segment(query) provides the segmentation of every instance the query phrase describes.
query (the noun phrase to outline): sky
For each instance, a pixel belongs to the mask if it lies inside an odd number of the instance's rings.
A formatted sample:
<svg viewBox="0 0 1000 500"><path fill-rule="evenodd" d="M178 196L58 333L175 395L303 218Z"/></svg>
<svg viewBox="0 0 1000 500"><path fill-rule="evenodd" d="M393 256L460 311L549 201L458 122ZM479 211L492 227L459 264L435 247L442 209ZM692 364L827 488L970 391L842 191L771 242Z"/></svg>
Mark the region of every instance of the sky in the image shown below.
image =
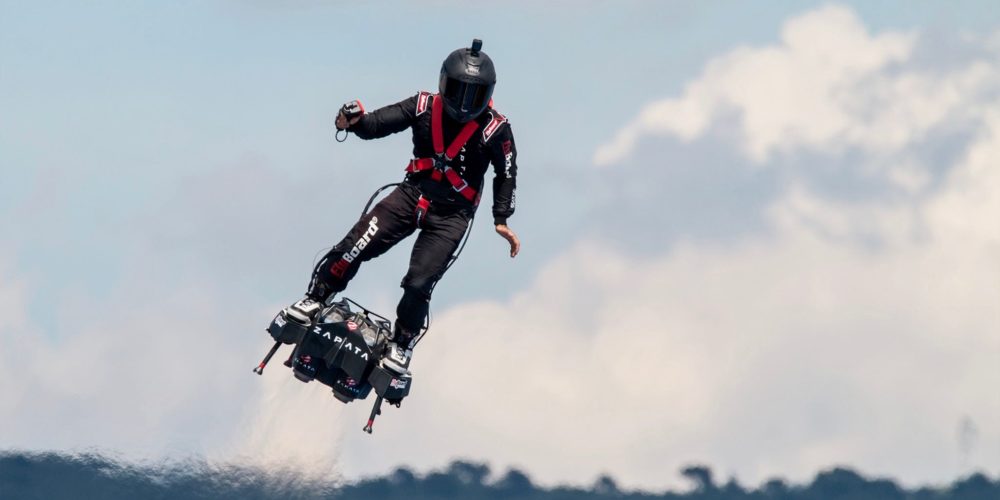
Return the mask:
<svg viewBox="0 0 1000 500"><path fill-rule="evenodd" d="M0 2L0 243L0 449L97 451L136 460L183 459L260 462L352 478L382 473L402 464L424 471L463 457L524 469L543 484L584 484L607 472L627 487L655 489L679 484L678 467L698 461L751 485L773 476L804 480L822 468L842 463L912 484L941 483L975 470L1000 471L1000 169L1000 12L987 2L507 2L502 6L445 1L413 2ZM509 223L522 239L522 254L513 260L485 217L476 222L468 247L434 293L432 330L414 354L414 391L401 408L385 411L371 437L360 433L369 403L339 404L318 384L301 385L276 365L257 378L249 372L270 344L263 330L274 313L303 293L315 258L344 235L376 187L399 180L411 150L407 132L377 141L333 141L333 117L343 102L357 98L373 109L434 88L442 59L479 37L499 72L495 106L509 117L519 150L518 209ZM406 242L362 270L345 295L388 314L395 307L410 248Z"/></svg>

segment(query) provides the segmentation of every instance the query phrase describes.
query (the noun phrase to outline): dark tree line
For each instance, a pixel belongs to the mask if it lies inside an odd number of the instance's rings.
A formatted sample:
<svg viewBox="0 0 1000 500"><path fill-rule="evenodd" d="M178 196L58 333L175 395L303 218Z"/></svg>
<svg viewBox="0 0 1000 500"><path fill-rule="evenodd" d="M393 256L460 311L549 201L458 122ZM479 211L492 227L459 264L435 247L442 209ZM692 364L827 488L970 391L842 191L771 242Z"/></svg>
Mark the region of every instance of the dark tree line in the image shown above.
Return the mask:
<svg viewBox="0 0 1000 500"><path fill-rule="evenodd" d="M982 474L976 474L956 481L947 487L906 490L889 479L869 479L848 468L835 468L819 473L809 485L792 485L780 479L769 480L758 488L745 488L732 479L720 485L715 481L711 469L704 466L690 466L681 470L681 474L691 482L691 491L654 493L650 492L623 491L610 476L601 476L590 488L566 487L544 488L534 485L525 473L512 469L493 481L489 481L490 470L486 464L456 461L445 470L419 476L406 469L399 469L389 475L342 486L333 498L344 500L379 498L390 500L502 499L547 500L637 500L658 499L681 500L985 500L1000 500L1000 479L995 481Z"/></svg>
<svg viewBox="0 0 1000 500"><path fill-rule="evenodd" d="M481 499L568 500L637 500L656 499L679 500L1000 500L1000 481L978 473L955 481L948 486L905 489L889 479L865 477L848 468L835 468L821 472L808 484L790 484L780 479L772 479L755 488L747 488L731 479L722 483L716 481L710 468L698 464L679 471L691 484L685 492L647 492L622 490L611 476L601 476L589 487L562 486L549 488L535 485L527 474L515 469L495 475L485 463L455 461L445 469L420 475L402 467L385 476L344 484L311 480L286 472L278 473L242 466L219 466L196 460L156 465L125 464L94 454L75 455L8 452L0 454L0 499L76 499L80 498L119 499L306 499L357 500L364 499L413 500Z"/></svg>

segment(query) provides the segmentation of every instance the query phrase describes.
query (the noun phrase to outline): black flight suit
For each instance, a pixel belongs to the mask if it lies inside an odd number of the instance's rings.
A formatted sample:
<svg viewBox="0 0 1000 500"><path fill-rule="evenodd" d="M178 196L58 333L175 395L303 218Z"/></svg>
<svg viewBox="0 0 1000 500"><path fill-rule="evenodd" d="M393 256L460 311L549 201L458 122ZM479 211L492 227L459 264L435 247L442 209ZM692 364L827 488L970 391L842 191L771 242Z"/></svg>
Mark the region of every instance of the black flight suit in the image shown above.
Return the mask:
<svg viewBox="0 0 1000 500"><path fill-rule="evenodd" d="M428 313L431 293L466 231L477 206L488 167L492 163L494 171L492 212L495 224L504 224L515 208L516 166L516 150L509 122L495 110L489 108L475 119L480 126L449 165L478 193L472 202L462 195L445 179L433 180L430 171L407 173L403 182L358 221L345 237L316 265L307 295L317 300L324 300L332 294L344 290L362 263L378 256L409 235L419 230L411 255L408 272L402 280L403 296L397 307L397 325L408 337L416 334L423 326ZM437 97L422 92L408 99L363 115L349 130L362 139L379 138L411 128L413 133L413 153L415 158L433 158L435 154L432 138L432 101ZM442 113L442 129L445 147L449 145L464 125ZM417 209L421 196L429 202L429 208L418 224Z"/></svg>

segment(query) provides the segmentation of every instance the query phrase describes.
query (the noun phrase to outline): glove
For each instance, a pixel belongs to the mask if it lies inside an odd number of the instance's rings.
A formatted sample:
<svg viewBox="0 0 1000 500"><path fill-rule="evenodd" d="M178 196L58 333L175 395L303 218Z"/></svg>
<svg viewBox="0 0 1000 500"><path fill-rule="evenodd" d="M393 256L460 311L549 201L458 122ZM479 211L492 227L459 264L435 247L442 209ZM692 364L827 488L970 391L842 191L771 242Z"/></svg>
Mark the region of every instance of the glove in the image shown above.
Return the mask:
<svg viewBox="0 0 1000 500"><path fill-rule="evenodd" d="M361 102L357 100L353 100L343 105L340 109L338 115L344 117L343 121L338 119L336 124L337 130L343 130L347 129L356 122L365 113L364 108Z"/></svg>

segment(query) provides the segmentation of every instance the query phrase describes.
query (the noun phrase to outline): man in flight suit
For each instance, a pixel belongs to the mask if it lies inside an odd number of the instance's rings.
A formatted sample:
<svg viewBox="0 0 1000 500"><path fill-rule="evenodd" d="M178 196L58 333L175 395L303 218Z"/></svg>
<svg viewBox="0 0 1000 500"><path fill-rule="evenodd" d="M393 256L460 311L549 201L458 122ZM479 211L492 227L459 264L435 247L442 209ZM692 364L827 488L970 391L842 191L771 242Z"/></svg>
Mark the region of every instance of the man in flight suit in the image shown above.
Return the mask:
<svg viewBox="0 0 1000 500"><path fill-rule="evenodd" d="M508 120L494 108L491 97L496 83L496 74L492 60L481 49L482 42L475 39L471 47L455 50L446 58L441 68L438 94L422 93L367 114L358 100L345 104L337 118L337 129L350 131L363 139L379 138L408 129L412 130L414 159L408 163L404 181L358 221L350 231L315 267L306 297L285 309L286 317L307 325L329 298L345 289L362 263L378 256L409 235L419 232L412 250L408 271L402 281L403 295L398 305L393 337L382 365L399 373L407 372L414 342L426 322L432 289L441 277L465 233L478 205L489 164L494 168L492 213L496 232L509 242L511 258L521 249L518 237L507 225L507 219L514 213L517 166L514 140Z"/></svg>

